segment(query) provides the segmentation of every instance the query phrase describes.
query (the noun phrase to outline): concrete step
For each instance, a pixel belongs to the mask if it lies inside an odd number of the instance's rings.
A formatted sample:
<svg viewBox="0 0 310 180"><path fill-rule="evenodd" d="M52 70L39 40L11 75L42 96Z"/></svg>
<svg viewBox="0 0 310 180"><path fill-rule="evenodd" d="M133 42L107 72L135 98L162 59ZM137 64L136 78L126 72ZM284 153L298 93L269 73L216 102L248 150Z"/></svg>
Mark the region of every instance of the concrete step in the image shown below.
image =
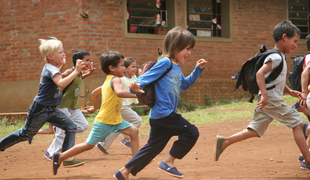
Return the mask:
<svg viewBox="0 0 310 180"><path fill-rule="evenodd" d="M0 113L0 121L4 119L5 118L9 118L7 119L11 122L16 121L25 121L27 116L27 113L29 112L12 112L10 113Z"/></svg>

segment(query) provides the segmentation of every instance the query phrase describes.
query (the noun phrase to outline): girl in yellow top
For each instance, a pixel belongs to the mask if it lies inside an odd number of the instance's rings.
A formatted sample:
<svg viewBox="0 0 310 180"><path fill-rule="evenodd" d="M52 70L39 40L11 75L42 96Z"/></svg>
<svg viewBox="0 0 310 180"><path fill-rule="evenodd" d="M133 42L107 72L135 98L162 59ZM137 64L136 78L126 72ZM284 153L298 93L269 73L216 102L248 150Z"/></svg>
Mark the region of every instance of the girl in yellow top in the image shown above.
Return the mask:
<svg viewBox="0 0 310 180"><path fill-rule="evenodd" d="M78 144L73 147L65 152L61 153L55 152L53 155L53 174L56 175L59 167L63 160L74 156L83 152L92 149L99 142L104 141L107 136L112 132L120 132L131 137L131 147L133 156L138 152L139 148L138 129L134 126L126 121L122 119L120 112L122 105L122 98L133 98L137 96L123 89L120 77L123 77L123 73L125 69L124 64L124 56L118 52L110 51L110 52L102 54L100 58L101 68L107 76L105 81L102 86L102 90L105 94L102 98L102 104L98 114L95 119L95 121L92 130L87 139L85 143ZM94 106L92 106L87 109L89 112L93 112L97 109L97 105L96 100L99 93L95 91L92 94L92 98Z"/></svg>

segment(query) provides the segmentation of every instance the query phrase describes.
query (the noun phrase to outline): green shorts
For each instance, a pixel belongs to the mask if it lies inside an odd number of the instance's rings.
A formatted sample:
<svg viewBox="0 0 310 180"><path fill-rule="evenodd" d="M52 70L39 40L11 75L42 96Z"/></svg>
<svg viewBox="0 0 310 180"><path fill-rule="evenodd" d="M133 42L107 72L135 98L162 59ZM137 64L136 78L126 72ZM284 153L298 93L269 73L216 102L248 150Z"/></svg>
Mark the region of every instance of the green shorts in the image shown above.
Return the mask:
<svg viewBox="0 0 310 180"><path fill-rule="evenodd" d="M268 97L268 103L264 108L260 109L256 107L253 118L252 122L248 125L247 129L251 129L256 131L260 137L264 134L269 124L275 119L282 123L290 128L294 128L302 123L302 118L300 114L297 110L286 104L285 103L282 99L277 99L270 97ZM258 97L258 102L260 101L260 97Z"/></svg>
<svg viewBox="0 0 310 180"><path fill-rule="evenodd" d="M122 130L128 128L132 126L132 124L124 120L122 120L122 123L115 125L111 125L105 124L95 121L94 122L93 127L86 141L86 143L90 144L91 145L95 145L99 142L105 142L106 137L112 132L117 132L120 130Z"/></svg>

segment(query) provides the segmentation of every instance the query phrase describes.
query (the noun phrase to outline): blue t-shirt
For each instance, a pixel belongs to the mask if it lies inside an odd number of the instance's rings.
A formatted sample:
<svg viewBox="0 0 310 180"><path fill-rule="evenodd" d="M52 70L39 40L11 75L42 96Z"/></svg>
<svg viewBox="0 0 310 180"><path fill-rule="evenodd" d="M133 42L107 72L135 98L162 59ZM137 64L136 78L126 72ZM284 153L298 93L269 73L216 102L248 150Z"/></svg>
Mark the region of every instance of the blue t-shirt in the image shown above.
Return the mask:
<svg viewBox="0 0 310 180"><path fill-rule="evenodd" d="M34 101L42 105L47 106L58 106L61 104L62 98L62 89L57 86L54 82L53 79L54 75L58 73L59 74L61 75L59 68L51 64L48 63L44 65L41 75L39 89L38 88L38 93L34 99Z"/></svg>
<svg viewBox="0 0 310 180"><path fill-rule="evenodd" d="M197 66L195 68L191 74L185 78L182 72L179 64L173 63L173 66L169 73L157 82L155 84L155 99L156 101L154 106L150 112L149 117L153 119L158 119L166 117L172 113L176 111L178 100L181 90L185 90L192 86L200 76L204 69ZM137 83L140 83L140 89L142 89L148 84L156 80L165 72L170 68L171 62L169 58L162 58L149 70L141 76L136 79Z"/></svg>

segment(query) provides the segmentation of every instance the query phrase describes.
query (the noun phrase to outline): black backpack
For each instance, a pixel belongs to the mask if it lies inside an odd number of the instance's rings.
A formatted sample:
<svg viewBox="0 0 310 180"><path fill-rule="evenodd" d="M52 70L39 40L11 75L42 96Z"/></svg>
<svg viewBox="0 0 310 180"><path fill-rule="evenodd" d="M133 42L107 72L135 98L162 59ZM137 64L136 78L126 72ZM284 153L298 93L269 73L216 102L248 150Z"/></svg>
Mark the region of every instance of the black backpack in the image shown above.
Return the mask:
<svg viewBox="0 0 310 180"><path fill-rule="evenodd" d="M258 94L259 90L259 88L256 81L256 74L259 69L263 66L265 58L269 55L275 53L279 54L281 57L281 62L277 68L275 68L265 80L266 86L268 91L269 90L275 88L275 85L268 87L268 83L274 80L278 77L281 72L283 68L283 59L281 54L278 50L274 49L267 50L265 46L261 44L260 50L261 51L243 63L241 70L234 75L236 76L232 76L232 79L237 79L237 82L233 91L234 91L239 88L241 84L244 91L248 91L251 95L251 98L247 101L253 104L254 94Z"/></svg>
<svg viewBox="0 0 310 180"><path fill-rule="evenodd" d="M303 66L305 58L305 56L295 56L290 58L296 58L293 61L293 67L290 73L289 74L289 80L291 87L292 90L296 90L301 92L301 74L303 70Z"/></svg>

